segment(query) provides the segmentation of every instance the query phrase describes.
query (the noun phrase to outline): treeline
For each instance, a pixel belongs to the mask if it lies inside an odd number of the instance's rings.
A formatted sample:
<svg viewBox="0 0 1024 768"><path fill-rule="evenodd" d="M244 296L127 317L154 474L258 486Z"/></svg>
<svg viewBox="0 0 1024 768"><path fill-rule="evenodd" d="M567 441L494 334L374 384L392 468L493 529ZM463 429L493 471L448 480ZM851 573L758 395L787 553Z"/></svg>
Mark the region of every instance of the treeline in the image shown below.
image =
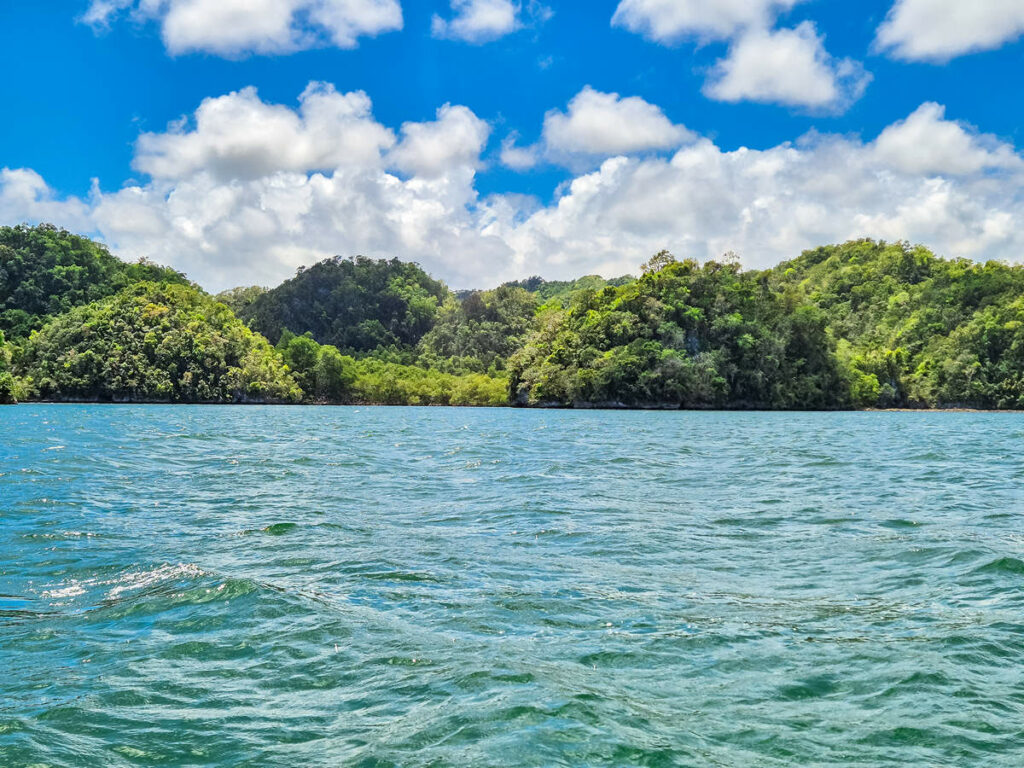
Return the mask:
<svg viewBox="0 0 1024 768"><path fill-rule="evenodd" d="M1024 268L1002 264L940 259L923 247L863 240L811 250L770 270L743 270L731 256L702 264L660 253L643 266L640 277L548 281L535 277L488 290L453 292L414 264L391 260L333 258L311 266L276 288L242 287L212 297L175 271L147 263L125 264L97 243L51 226L0 228L0 402L35 399L116 402L235 402L694 408L827 409L882 407L1024 408Z"/></svg>

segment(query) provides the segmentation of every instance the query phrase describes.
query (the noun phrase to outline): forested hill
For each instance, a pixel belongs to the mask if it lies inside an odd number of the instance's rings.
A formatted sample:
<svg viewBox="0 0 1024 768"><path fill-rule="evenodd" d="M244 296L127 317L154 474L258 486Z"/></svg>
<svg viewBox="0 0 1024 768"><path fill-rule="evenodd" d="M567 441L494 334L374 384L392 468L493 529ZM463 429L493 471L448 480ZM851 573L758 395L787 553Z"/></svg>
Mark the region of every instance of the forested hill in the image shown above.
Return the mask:
<svg viewBox="0 0 1024 768"><path fill-rule="evenodd" d="M394 259L333 258L311 266L276 288L243 287L211 297L173 270L146 263L127 264L88 239L45 225L0 228L0 401L41 399L146 402L300 402L611 407L821 409L869 407L964 407L1024 409L1024 268L1002 264L940 259L923 247L862 240L810 250L770 270L744 270L731 258L701 264L662 252L643 266L640 277L554 281L531 278L489 290L453 292L415 265Z"/></svg>
<svg viewBox="0 0 1024 768"><path fill-rule="evenodd" d="M1024 267L996 262L940 259L924 247L864 241L813 249L771 271L770 278L777 291L796 292L822 311L835 346L835 354L850 388L850 403L863 407L961 406L1016 409L1024 407Z"/></svg>
<svg viewBox="0 0 1024 768"><path fill-rule="evenodd" d="M87 238L72 234L51 225L0 227L0 328L13 340L27 337L31 331L39 329L51 318L73 308L112 295L133 284L144 281L187 283L186 278L176 271L144 262L127 263L110 254L106 247Z"/></svg>
<svg viewBox="0 0 1024 768"><path fill-rule="evenodd" d="M306 269L300 269L297 275L280 286L261 295L240 310L240 316L256 330L276 344L285 329L310 333L318 342L358 353L371 351L380 347L413 345L433 327L438 308L450 292L443 284L431 278L416 265L394 259L386 261L365 258L343 259L339 257L320 262Z"/></svg>

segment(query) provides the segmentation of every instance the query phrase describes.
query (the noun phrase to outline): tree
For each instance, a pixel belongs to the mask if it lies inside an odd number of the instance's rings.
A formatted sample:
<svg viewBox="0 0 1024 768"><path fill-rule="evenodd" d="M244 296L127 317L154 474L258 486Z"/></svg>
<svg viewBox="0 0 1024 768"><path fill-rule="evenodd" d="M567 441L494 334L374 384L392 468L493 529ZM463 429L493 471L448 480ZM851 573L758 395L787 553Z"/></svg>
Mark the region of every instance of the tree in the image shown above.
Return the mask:
<svg viewBox="0 0 1024 768"><path fill-rule="evenodd" d="M11 356L11 350L6 342L4 334L0 330L0 404L9 404L15 402L15 382L10 370Z"/></svg>
<svg viewBox="0 0 1024 768"><path fill-rule="evenodd" d="M650 258L647 262L643 264L641 269L643 274L648 274L660 271L669 265L677 262L676 258L667 250L663 249Z"/></svg>

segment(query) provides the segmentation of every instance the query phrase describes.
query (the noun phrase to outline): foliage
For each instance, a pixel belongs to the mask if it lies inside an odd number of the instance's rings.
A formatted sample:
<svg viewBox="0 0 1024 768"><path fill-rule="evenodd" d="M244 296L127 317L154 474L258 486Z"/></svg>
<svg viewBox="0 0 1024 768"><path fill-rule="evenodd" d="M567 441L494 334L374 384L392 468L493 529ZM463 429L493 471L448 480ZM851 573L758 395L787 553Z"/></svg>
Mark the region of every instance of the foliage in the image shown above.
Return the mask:
<svg viewBox="0 0 1024 768"><path fill-rule="evenodd" d="M639 280L624 286L577 293L567 308L549 310L542 314L540 327L511 361L512 390L518 403L566 405L588 403L646 406L778 408L827 408L844 406L846 397L822 312L802 302L797 294L773 291L760 272L742 272L736 263L677 261L663 254Z"/></svg>
<svg viewBox="0 0 1024 768"><path fill-rule="evenodd" d="M544 304L562 305L568 302L574 294L580 291L591 290L598 291L608 286L619 287L632 283L636 278L628 275L617 278L607 279L597 275L589 275L570 281L547 281L537 275L524 280L506 283L505 286L522 288L537 295L538 299Z"/></svg>
<svg viewBox="0 0 1024 768"><path fill-rule="evenodd" d="M41 331L31 334L21 362L39 397L70 400L186 402L290 402L299 400L302 394L281 360L267 341L244 326L228 308L187 285L142 282L102 301L73 309L52 321Z"/></svg>
<svg viewBox="0 0 1024 768"><path fill-rule="evenodd" d="M32 330L40 329L49 318L113 294L132 284L142 281L186 283L185 278L175 271L146 262L126 263L111 255L104 246L50 225L0 227L0 330L6 331L11 341L26 338Z"/></svg>
<svg viewBox="0 0 1024 768"><path fill-rule="evenodd" d="M830 334L838 341L837 352L855 405L873 407L967 406L981 408L1024 408L1024 318L1021 314L1021 297L1024 293L1024 268L991 262L940 259L922 246L861 240L807 251L795 260L777 266L771 278L779 290L799 290L828 316Z"/></svg>
<svg viewBox="0 0 1024 768"><path fill-rule="evenodd" d="M15 381L10 369L11 364L12 354L10 347L6 342L4 334L0 330L0 404L9 404L15 402Z"/></svg>
<svg viewBox="0 0 1024 768"><path fill-rule="evenodd" d="M146 263L126 264L87 239L44 225L0 228L0 402L26 398L191 402L284 401L408 404L528 404L708 408L974 407L1024 409L1024 267L939 258L923 247L863 240L813 249L771 270L742 271L734 254L702 265L661 251L643 265L640 278L546 281L536 277L484 291L453 293L413 264L362 258L325 260L270 291L257 287L236 288L210 299L177 273ZM274 350L259 331L276 341Z"/></svg>
<svg viewBox="0 0 1024 768"><path fill-rule="evenodd" d="M246 287L237 287L221 292L214 297L216 300L228 306L235 314L239 314L247 308L261 296L267 292L266 288L259 286L248 286Z"/></svg>
<svg viewBox="0 0 1024 768"><path fill-rule="evenodd" d="M458 375L420 367L404 365L366 358L358 363L358 374L353 387L353 402L392 405L502 406L508 404L508 382L504 377L475 373Z"/></svg>
<svg viewBox="0 0 1024 768"><path fill-rule="evenodd" d="M370 357L357 361L350 356L342 355L335 346L319 344L308 333L298 337L286 329L278 344L278 349L306 393L307 399L313 402L406 405L507 405L507 379L476 373L453 374L425 367L399 363L376 357Z"/></svg>
<svg viewBox="0 0 1024 768"><path fill-rule="evenodd" d="M506 285L490 291L478 291L470 293L461 301L447 300L439 311L435 325L420 341L418 352L421 364L436 367L447 365L464 370L482 372L496 364L499 368L504 367L504 361L521 346L533 325L539 304L536 295L518 287Z"/></svg>
<svg viewBox="0 0 1024 768"><path fill-rule="evenodd" d="M338 257L320 262L307 269L301 269L295 277L256 299L239 314L254 329L276 343L286 328L302 333L309 332L318 343L334 345L347 353L368 352L380 346L413 346L433 327L439 306L449 294L441 282L432 279L415 264L358 257L349 260Z"/></svg>
<svg viewBox="0 0 1024 768"><path fill-rule="evenodd" d="M300 337L285 329L276 347L308 399L317 402L330 402L339 403L351 401L352 386L356 377L355 360L350 356L342 355L336 347L317 343L308 332Z"/></svg>

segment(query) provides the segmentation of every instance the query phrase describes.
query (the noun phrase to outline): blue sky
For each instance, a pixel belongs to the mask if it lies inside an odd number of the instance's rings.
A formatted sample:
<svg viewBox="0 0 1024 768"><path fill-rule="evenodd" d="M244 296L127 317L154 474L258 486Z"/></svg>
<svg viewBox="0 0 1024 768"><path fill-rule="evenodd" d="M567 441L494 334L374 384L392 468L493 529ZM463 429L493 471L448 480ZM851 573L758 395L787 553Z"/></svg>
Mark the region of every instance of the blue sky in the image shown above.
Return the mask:
<svg viewBox="0 0 1024 768"><path fill-rule="evenodd" d="M180 268L214 290L236 283L275 282L317 257L358 252L414 259L459 287L538 273L551 277L630 271L658 246L703 259L733 249L751 266L765 266L820 241L865 236L919 240L948 255L1015 260L1024 251L1015 226L1022 212L1021 126L1024 115L1024 2L976 3L950 13L944 0L864 0L855 4L809 0L543 0L163 0L68 0L0 5L0 99L6 116L0 127L0 221L47 220L100 237L126 258L148 257ZM338 97L362 91L370 102L355 122L303 115L300 97L312 82ZM204 100L229 99L219 115L201 126L196 113ZM271 113L299 121L251 142ZM376 145L352 151L351 136L373 129Z"/></svg>

